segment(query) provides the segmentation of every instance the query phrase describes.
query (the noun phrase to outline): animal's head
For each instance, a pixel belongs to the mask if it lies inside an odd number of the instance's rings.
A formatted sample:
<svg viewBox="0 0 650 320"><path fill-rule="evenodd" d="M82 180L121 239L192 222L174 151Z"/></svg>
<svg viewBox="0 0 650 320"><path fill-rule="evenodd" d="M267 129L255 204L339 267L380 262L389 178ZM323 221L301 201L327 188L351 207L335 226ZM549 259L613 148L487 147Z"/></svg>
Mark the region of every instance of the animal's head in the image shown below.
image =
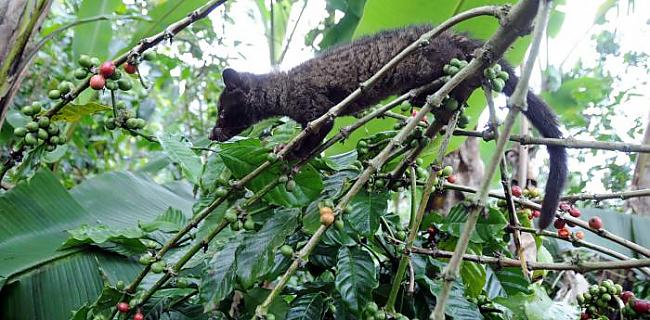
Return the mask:
<svg viewBox="0 0 650 320"><path fill-rule="evenodd" d="M218 119L209 137L211 140L226 141L244 130L254 123L249 106L250 76L245 73L239 73L231 68L223 70L222 77L225 84L225 88L220 97L218 107Z"/></svg>

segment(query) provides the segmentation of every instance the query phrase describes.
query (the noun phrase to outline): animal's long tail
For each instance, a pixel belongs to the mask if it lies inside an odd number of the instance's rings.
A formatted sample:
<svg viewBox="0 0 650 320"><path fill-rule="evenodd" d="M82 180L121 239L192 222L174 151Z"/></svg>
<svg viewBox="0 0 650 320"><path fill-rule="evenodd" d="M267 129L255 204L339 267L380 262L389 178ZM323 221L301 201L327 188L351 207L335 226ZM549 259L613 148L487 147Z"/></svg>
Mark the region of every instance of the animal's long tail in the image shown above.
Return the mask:
<svg viewBox="0 0 650 320"><path fill-rule="evenodd" d="M567 154L565 148L558 146L547 146L550 164L548 180L546 184L544 197L538 227L543 230L552 222L557 208L559 204L560 195L565 184L568 172L567 165ZM528 91L527 100L528 108L524 113L536 129L546 138L560 138L562 136L555 113L538 97L534 94ZM501 61L502 69L507 72L510 76L503 90L508 97L512 94L518 81L511 67Z"/></svg>

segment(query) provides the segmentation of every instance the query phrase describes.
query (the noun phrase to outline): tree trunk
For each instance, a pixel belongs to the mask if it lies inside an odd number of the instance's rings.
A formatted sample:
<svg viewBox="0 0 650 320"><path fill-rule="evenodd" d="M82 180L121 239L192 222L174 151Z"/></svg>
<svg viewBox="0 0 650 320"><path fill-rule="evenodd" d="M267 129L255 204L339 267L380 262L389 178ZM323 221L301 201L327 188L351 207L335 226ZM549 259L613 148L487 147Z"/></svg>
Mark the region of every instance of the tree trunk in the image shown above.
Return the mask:
<svg viewBox="0 0 650 320"><path fill-rule="evenodd" d="M0 0L0 128L1 128L12 100L18 89L21 82L24 77L24 64L28 63L24 57L30 40L38 31L49 10L52 0Z"/></svg>
<svg viewBox="0 0 650 320"><path fill-rule="evenodd" d="M640 153L637 156L636 166L633 175L631 189L633 190L650 188L650 154ZM640 197L629 199L626 204L635 213L641 215L650 215L650 197ZM645 130L645 134L643 139L642 144L650 144L650 113L648 124Z"/></svg>

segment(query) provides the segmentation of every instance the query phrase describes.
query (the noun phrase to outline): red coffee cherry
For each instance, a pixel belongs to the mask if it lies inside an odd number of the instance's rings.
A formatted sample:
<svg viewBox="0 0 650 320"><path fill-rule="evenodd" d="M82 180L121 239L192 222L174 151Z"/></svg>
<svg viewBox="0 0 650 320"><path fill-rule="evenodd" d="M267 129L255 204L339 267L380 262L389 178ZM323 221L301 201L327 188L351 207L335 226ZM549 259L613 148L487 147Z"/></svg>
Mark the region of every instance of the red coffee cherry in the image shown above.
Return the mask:
<svg viewBox="0 0 650 320"><path fill-rule="evenodd" d="M104 88L105 84L105 78L102 76L98 74L97 75L93 75L90 79L90 87L96 90L100 90Z"/></svg>
<svg viewBox="0 0 650 320"><path fill-rule="evenodd" d="M99 74L101 74L104 78L108 78L112 76L115 71L115 66L112 61L107 61L103 63L102 64L99 68Z"/></svg>

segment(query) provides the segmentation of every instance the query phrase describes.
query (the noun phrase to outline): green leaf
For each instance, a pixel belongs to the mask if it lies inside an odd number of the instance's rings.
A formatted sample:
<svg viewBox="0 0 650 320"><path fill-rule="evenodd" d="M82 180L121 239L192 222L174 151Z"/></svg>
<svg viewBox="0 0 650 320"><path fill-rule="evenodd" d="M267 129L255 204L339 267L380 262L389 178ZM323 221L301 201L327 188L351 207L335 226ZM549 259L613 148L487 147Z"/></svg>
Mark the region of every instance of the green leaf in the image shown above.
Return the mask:
<svg viewBox="0 0 650 320"><path fill-rule="evenodd" d="M297 225L298 209L284 209L282 210L276 210L273 215L257 233L248 233L237 251L237 275L245 286L259 280L273 266L275 250L283 244L287 236L294 232Z"/></svg>
<svg viewBox="0 0 650 320"><path fill-rule="evenodd" d="M138 240L144 236L144 234L141 230L134 228L119 230L103 225L93 226L83 225L76 229L71 230L67 230L71 237L63 243L62 248L69 248L86 244L104 244L108 242L112 242L116 244L120 244L126 246L129 252L135 254L144 252L147 248Z"/></svg>
<svg viewBox="0 0 650 320"><path fill-rule="evenodd" d="M302 320L321 319L324 311L325 311L325 297L319 292L311 293L297 297L291 302L289 310L286 317L287 320Z"/></svg>
<svg viewBox="0 0 650 320"><path fill-rule="evenodd" d="M144 223L140 223L140 228L146 232L151 232L157 230L165 232L175 232L180 230L186 225L188 220L181 211L170 207L162 214L151 222Z"/></svg>
<svg viewBox="0 0 650 320"><path fill-rule="evenodd" d="M75 58L82 54L100 57L100 59L107 59L110 55L110 44L113 34L112 25L112 21L106 21L102 20L91 23L79 25L74 27L74 37L72 43ZM81 4L77 13L77 18L80 19L103 15L112 14L121 4L121 0L84 0Z"/></svg>
<svg viewBox="0 0 650 320"><path fill-rule="evenodd" d="M491 243L495 242L495 239L500 239L504 233L504 229L508 222L500 211L493 208L488 208L488 219L480 218L470 238L472 243ZM468 207L464 203L460 203L451 208L447 216L444 220L441 226L441 230L444 230L450 233L455 237L459 237L463 229L469 213Z"/></svg>
<svg viewBox="0 0 650 320"><path fill-rule="evenodd" d="M113 109L109 106L105 105L94 102L90 102L85 104L74 104L70 103L65 106L55 115L52 118L53 121L57 121L76 122L80 121L83 116L90 115L97 113L109 111Z"/></svg>
<svg viewBox="0 0 650 320"><path fill-rule="evenodd" d="M361 191L353 198L348 206L349 212L345 213L346 221L349 221L349 225L363 236L368 237L374 234L378 229L381 216L385 215L389 198L389 193L385 192L377 193L369 193L366 191Z"/></svg>
<svg viewBox="0 0 650 320"><path fill-rule="evenodd" d="M179 164L187 178L194 184L198 184L202 170L202 164L199 157L190 147L188 142L181 141L182 139L180 135L173 135L168 133L157 135L161 145L169 157L171 161Z"/></svg>
<svg viewBox="0 0 650 320"><path fill-rule="evenodd" d="M449 294L449 298L445 307L445 313L455 319L481 319L483 318L477 306L466 299L464 295L463 285L457 281L452 284L451 292ZM441 281L434 281L427 277L421 276L416 279L416 280L428 288L433 295L437 296L442 288Z"/></svg>
<svg viewBox="0 0 650 320"><path fill-rule="evenodd" d="M514 314L516 319L543 320L559 319L564 320L575 319L579 317L579 311L577 306L572 306L565 302L556 302L551 299L539 284L531 285L532 293L528 295L520 293L513 296L506 297L497 297L494 301L509 308Z"/></svg>
<svg viewBox="0 0 650 320"><path fill-rule="evenodd" d="M359 248L353 248L343 247L339 251L335 284L336 290L340 293L348 308L351 312L358 315L371 299L372 290L378 286L376 268L373 260L369 253Z"/></svg>
<svg viewBox="0 0 650 320"><path fill-rule="evenodd" d="M467 261L463 261L461 264L461 268L460 273L467 290L466 291L468 296L477 297L482 291L486 282L487 278L485 267L481 264ZM472 254L480 254L480 252L477 252L468 247L467 253Z"/></svg>
<svg viewBox="0 0 650 320"><path fill-rule="evenodd" d="M270 203L285 207L301 207L308 204L319 196L323 188L323 183L320 175L311 165L307 165L297 174L292 178L296 181L296 186L292 192L288 192L284 185L279 185L274 188L265 195L264 199ZM241 178L251 172L258 167L265 161L269 151L262 146L260 141L256 139L244 139L234 142L221 144L221 150L220 155L228 168L236 178ZM282 174L282 163L277 163L266 170L250 182L247 186L253 191L257 191L273 181Z"/></svg>
<svg viewBox="0 0 650 320"><path fill-rule="evenodd" d="M508 267L506 268L500 268L499 270L493 271L501 285L506 294L510 296L520 293L528 294L530 291L528 287L530 283L524 275L521 268L515 267Z"/></svg>
<svg viewBox="0 0 650 320"><path fill-rule="evenodd" d="M234 288L234 284L236 268L236 251L240 245L240 241L231 241L215 255L211 259L203 275L200 287L200 295L203 300L207 302L204 308L206 312L216 309L221 301L230 294Z"/></svg>

